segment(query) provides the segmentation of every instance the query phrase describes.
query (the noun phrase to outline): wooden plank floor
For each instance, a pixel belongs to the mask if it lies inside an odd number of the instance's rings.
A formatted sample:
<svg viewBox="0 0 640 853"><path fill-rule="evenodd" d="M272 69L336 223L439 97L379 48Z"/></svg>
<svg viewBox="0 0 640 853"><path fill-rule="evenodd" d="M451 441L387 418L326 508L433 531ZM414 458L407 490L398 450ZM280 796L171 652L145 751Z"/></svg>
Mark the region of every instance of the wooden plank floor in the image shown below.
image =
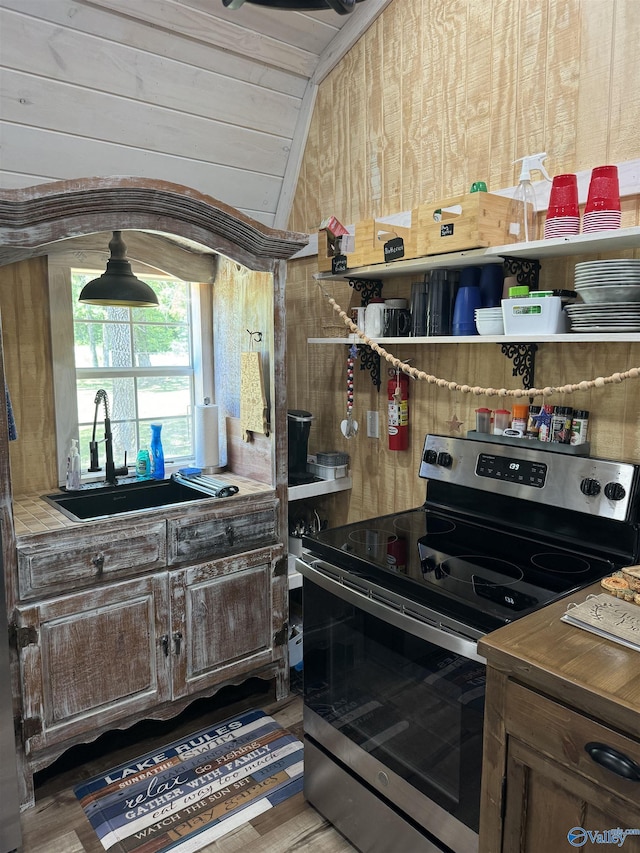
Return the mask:
<svg viewBox="0 0 640 853"><path fill-rule="evenodd" d="M36 800L35 807L22 813L23 853L104 853L104 849L85 816L73 792L73 788L82 781L190 733L206 727L249 708L260 708L302 740L302 698L295 694L280 703L273 702L273 692L266 693L259 681L256 687L249 685L238 699L238 691L194 705L172 723L142 722L127 733L115 732L90 745L70 751L36 780ZM202 849L203 853L291 853L352 853L355 849L312 807L306 802L300 793Z"/></svg>

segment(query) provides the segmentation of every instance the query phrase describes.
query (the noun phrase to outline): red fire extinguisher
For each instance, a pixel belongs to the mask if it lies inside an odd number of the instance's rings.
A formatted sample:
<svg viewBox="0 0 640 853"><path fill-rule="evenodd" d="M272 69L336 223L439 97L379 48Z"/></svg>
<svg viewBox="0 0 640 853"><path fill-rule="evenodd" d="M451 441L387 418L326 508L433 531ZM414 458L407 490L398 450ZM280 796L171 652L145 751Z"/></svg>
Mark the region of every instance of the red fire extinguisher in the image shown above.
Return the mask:
<svg viewBox="0 0 640 853"><path fill-rule="evenodd" d="M389 450L408 450L409 416L409 407L408 403L409 389L409 381L407 375L396 370L389 380L387 388L388 396L388 422Z"/></svg>

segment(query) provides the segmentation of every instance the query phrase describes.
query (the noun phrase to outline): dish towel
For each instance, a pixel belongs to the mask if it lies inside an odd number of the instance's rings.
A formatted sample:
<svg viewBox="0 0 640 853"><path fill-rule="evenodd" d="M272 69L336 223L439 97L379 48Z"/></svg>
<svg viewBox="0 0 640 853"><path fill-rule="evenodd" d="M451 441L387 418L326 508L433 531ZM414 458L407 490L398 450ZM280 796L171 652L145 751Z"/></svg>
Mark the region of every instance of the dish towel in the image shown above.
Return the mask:
<svg viewBox="0 0 640 853"><path fill-rule="evenodd" d="M8 431L8 436L10 441L17 439L17 431L9 391L5 382L6 407L7 409Z"/></svg>

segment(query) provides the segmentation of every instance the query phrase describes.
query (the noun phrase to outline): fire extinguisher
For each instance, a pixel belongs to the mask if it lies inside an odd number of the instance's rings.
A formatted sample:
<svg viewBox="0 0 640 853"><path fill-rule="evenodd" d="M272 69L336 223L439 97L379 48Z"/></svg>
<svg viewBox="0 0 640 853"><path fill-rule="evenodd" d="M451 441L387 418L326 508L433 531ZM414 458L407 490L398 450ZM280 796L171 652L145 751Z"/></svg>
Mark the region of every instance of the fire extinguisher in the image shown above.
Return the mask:
<svg viewBox="0 0 640 853"><path fill-rule="evenodd" d="M387 388L388 398L388 424L389 450L399 451L408 449L409 417L409 407L408 403L409 389L409 381L407 375L396 370L389 380Z"/></svg>

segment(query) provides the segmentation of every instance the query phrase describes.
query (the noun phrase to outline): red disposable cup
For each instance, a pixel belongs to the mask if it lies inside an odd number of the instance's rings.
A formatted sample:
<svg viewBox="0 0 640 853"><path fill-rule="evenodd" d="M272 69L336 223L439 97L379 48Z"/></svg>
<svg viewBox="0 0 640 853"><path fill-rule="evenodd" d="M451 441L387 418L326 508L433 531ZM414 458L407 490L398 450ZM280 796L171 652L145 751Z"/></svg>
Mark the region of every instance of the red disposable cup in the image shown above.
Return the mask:
<svg viewBox="0 0 640 853"><path fill-rule="evenodd" d="M579 214L577 178L575 174L562 174L554 177L552 183L547 214L547 219L558 217L577 217Z"/></svg>
<svg viewBox="0 0 640 853"><path fill-rule="evenodd" d="M595 167L592 171L586 206L585 213L604 210L611 211L621 211L619 189L618 170L616 165Z"/></svg>

